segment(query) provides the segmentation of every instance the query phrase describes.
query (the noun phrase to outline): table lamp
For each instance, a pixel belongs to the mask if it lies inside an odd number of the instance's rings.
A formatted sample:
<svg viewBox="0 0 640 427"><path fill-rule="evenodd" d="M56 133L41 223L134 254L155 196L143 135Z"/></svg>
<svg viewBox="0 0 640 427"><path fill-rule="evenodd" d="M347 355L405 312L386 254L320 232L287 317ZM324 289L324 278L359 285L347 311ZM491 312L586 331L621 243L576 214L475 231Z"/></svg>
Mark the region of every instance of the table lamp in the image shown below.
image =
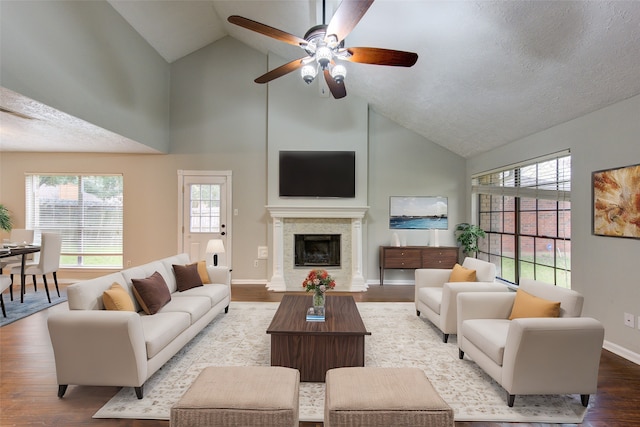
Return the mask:
<svg viewBox="0 0 640 427"><path fill-rule="evenodd" d="M224 253L225 251L224 245L222 239L212 239L208 241L206 252L207 254L212 253L213 255L213 265L216 266L218 265L218 253Z"/></svg>

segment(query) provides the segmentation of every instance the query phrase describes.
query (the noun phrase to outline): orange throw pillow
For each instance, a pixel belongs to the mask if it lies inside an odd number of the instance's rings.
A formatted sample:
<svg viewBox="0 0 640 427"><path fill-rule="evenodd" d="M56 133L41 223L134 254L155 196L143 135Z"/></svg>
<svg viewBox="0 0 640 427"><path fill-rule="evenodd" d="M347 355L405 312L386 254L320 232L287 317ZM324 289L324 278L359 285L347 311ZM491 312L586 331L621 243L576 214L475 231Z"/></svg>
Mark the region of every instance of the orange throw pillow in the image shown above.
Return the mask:
<svg viewBox="0 0 640 427"><path fill-rule="evenodd" d="M103 292L103 303L106 310L127 311L136 311L133 301L127 291L118 283L114 282L109 289Z"/></svg>
<svg viewBox="0 0 640 427"><path fill-rule="evenodd" d="M552 317L559 317L561 303L552 301L537 297L518 288L512 310L508 320L519 318Z"/></svg>
<svg viewBox="0 0 640 427"><path fill-rule="evenodd" d="M468 269L456 263L453 268L449 278L449 282L476 282L476 270Z"/></svg>

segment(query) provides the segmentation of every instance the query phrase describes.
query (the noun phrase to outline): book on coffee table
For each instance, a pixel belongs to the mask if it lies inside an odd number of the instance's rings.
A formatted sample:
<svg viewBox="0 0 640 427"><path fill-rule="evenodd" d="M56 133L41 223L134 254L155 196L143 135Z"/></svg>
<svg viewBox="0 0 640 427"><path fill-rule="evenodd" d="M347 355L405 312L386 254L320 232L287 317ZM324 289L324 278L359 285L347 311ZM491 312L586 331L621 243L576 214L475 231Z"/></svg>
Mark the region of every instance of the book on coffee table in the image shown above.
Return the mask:
<svg viewBox="0 0 640 427"><path fill-rule="evenodd" d="M317 308L313 307L309 307L307 311L306 318L307 321L314 322L324 322L325 320L325 314L324 307Z"/></svg>

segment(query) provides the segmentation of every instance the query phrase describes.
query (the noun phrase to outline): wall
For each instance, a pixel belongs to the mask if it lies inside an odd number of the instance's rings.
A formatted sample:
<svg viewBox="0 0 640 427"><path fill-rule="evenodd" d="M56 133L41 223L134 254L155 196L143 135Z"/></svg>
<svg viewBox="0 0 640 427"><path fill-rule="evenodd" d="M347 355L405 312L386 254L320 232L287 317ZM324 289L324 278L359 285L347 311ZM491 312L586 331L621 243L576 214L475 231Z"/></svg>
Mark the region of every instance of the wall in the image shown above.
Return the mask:
<svg viewBox="0 0 640 427"><path fill-rule="evenodd" d="M440 246L456 246L453 232L455 225L466 220L465 162L463 158L398 125L390 120L370 110L369 127L369 203L371 207L368 213L367 222L368 226L366 276L370 282L376 282L379 278L379 245L393 245L393 232L389 227L389 196L443 196L448 198L448 230L440 230L438 238ZM398 237L409 245L433 245L433 233L428 230L397 230ZM414 270L386 270L385 275L385 283L414 283Z"/></svg>
<svg viewBox="0 0 640 427"><path fill-rule="evenodd" d="M0 85L30 98L163 152L169 150L169 65L122 18L106 1L0 1Z"/></svg>
<svg viewBox="0 0 640 427"><path fill-rule="evenodd" d="M237 209L238 215L232 217L232 225L234 282L265 282L267 275L268 260L258 260L258 268L254 267L258 246L267 246L267 231L268 217L265 207L267 203L267 187L266 182L267 166L266 135L267 123L266 86L253 83L257 73L266 72L266 61L264 55L231 38L227 37L172 63L171 118L171 156L182 169L209 170L232 170L233 209Z"/></svg>
<svg viewBox="0 0 640 427"><path fill-rule="evenodd" d="M569 148L572 156L572 288L582 293L585 298L583 315L594 317L604 323L606 347L640 364L640 328L632 329L623 325L623 313L628 312L640 317L640 280L635 267L640 257L640 240L593 236L591 230L592 207L591 172L603 169L640 163L640 144L637 139L640 134L640 95L631 98L470 159L467 163L467 183L473 174Z"/></svg>

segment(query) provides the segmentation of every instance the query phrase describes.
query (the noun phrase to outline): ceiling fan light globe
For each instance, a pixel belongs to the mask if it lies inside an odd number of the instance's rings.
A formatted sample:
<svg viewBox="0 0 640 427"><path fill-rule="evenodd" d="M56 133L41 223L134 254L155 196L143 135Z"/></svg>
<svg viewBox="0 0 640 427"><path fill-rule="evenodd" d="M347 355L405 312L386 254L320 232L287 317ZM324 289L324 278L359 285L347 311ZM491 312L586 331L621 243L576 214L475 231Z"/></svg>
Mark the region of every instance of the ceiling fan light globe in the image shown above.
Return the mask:
<svg viewBox="0 0 640 427"><path fill-rule="evenodd" d="M325 45L319 47L316 51L316 59L322 68L322 69L326 69L333 57L333 53L331 49Z"/></svg>
<svg viewBox="0 0 640 427"><path fill-rule="evenodd" d="M338 64L333 67L331 71L331 75L336 82L337 83L341 83L343 82L345 77L346 77L347 72L346 68L342 65Z"/></svg>
<svg viewBox="0 0 640 427"><path fill-rule="evenodd" d="M304 81L308 84L309 84L313 81L317 74L317 70L315 66L307 64L307 65L303 66L301 70L301 75Z"/></svg>

